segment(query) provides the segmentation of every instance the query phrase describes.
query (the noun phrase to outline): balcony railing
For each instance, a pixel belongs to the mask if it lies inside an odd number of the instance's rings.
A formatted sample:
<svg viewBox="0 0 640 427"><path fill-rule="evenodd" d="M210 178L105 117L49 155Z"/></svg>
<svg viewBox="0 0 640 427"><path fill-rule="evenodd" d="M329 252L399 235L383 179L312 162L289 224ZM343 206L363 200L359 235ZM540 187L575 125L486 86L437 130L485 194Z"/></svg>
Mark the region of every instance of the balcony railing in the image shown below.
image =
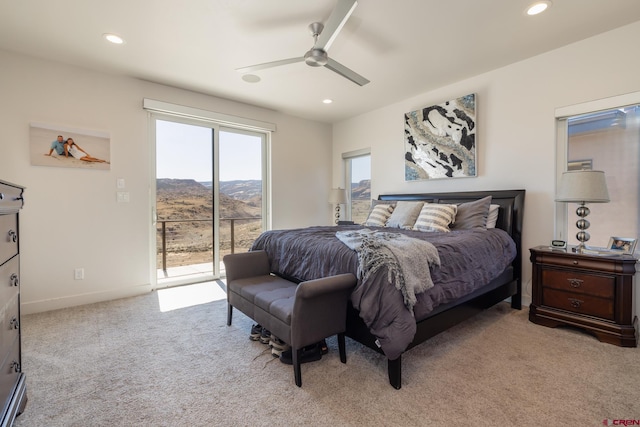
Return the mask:
<svg viewBox="0 0 640 427"><path fill-rule="evenodd" d="M167 224L174 224L178 225L188 223L209 223L211 232L211 238L202 239L199 244L192 241L182 243L182 252L196 251L197 248L199 252L213 249L213 232L212 227L213 219L209 218L204 219L176 219L156 220L160 226L158 230L160 241L160 251L162 258L162 270L167 271L167 255L168 251L167 237L173 237L174 241L180 233L180 230L168 228ZM236 248L236 221L252 221L261 220L263 217L236 217L234 218L220 218L220 222L229 222L229 231L230 253L234 253ZM182 230L184 235L188 231L192 233L202 227L196 226ZM209 235L205 230L201 230L204 235ZM220 230L220 234L223 235L222 224ZM222 239L220 241L222 247Z"/></svg>

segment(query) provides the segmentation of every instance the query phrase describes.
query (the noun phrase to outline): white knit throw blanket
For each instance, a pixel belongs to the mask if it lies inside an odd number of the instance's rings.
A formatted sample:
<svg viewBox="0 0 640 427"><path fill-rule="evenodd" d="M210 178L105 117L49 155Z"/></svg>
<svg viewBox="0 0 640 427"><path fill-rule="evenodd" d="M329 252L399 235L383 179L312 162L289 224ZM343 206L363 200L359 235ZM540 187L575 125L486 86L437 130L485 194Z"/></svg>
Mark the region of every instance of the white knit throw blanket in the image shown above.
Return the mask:
<svg viewBox="0 0 640 427"><path fill-rule="evenodd" d="M388 279L402 293L405 305L413 316L413 308L417 300L416 295L434 286L431 278L429 266L440 266L440 260L437 250L433 244L398 233L376 231L369 229L360 229L358 230L340 231L336 232L336 237L347 246L357 253L359 264L357 274L358 279L364 283L383 266L387 266L388 272Z"/></svg>

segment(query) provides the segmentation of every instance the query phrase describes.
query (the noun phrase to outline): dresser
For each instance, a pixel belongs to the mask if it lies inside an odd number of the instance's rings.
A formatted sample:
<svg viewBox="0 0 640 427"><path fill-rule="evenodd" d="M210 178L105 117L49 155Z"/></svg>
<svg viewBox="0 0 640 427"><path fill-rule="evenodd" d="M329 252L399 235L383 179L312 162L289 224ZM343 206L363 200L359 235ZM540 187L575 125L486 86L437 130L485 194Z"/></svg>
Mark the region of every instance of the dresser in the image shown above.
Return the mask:
<svg viewBox="0 0 640 427"><path fill-rule="evenodd" d="M530 249L532 266L532 302L529 313L529 321L549 327L568 326L580 328L593 334L601 341L625 347L636 347L638 340L638 319L634 312L634 278L637 260L632 255L599 255L577 254L567 250L557 250L542 246Z"/></svg>
<svg viewBox="0 0 640 427"><path fill-rule="evenodd" d="M1 426L11 426L16 416L22 412L26 404L26 388L25 375L22 371L21 348L20 313L19 227L19 211L23 205L23 194L24 188L14 184L0 181L0 364L0 403L2 410L0 414Z"/></svg>

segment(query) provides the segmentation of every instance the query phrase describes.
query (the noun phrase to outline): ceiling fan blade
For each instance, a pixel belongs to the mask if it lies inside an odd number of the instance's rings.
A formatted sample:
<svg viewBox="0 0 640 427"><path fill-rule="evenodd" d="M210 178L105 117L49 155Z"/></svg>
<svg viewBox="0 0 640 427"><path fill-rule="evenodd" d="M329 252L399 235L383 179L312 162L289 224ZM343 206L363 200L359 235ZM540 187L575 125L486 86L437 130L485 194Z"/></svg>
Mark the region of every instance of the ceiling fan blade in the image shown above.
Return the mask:
<svg viewBox="0 0 640 427"><path fill-rule="evenodd" d="M304 57L298 57L296 58L292 58L265 63L253 65L236 69L237 72L244 74L266 69L280 66L304 61Z"/></svg>
<svg viewBox="0 0 640 427"><path fill-rule="evenodd" d="M322 33L318 37L316 42L314 48L327 51L350 16L357 5L357 0L338 0L337 4L324 26Z"/></svg>
<svg viewBox="0 0 640 427"><path fill-rule="evenodd" d="M361 86L367 85L370 81L362 76L353 71L341 64L334 60L329 58L327 63L325 67Z"/></svg>

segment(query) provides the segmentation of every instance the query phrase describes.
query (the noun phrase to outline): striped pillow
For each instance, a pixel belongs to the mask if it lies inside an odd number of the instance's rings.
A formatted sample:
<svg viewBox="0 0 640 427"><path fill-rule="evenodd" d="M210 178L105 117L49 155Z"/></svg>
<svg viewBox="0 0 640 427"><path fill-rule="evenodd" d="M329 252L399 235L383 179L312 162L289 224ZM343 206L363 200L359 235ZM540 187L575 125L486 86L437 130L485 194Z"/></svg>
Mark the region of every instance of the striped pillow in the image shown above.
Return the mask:
<svg viewBox="0 0 640 427"><path fill-rule="evenodd" d="M454 221L457 211L457 206L455 205L431 203L425 203L417 219L413 229L419 231L450 232L449 225Z"/></svg>
<svg viewBox="0 0 640 427"><path fill-rule="evenodd" d="M375 226L384 227L388 219L392 213L394 209L394 205L386 204L376 204L371 211L364 225L369 226Z"/></svg>

